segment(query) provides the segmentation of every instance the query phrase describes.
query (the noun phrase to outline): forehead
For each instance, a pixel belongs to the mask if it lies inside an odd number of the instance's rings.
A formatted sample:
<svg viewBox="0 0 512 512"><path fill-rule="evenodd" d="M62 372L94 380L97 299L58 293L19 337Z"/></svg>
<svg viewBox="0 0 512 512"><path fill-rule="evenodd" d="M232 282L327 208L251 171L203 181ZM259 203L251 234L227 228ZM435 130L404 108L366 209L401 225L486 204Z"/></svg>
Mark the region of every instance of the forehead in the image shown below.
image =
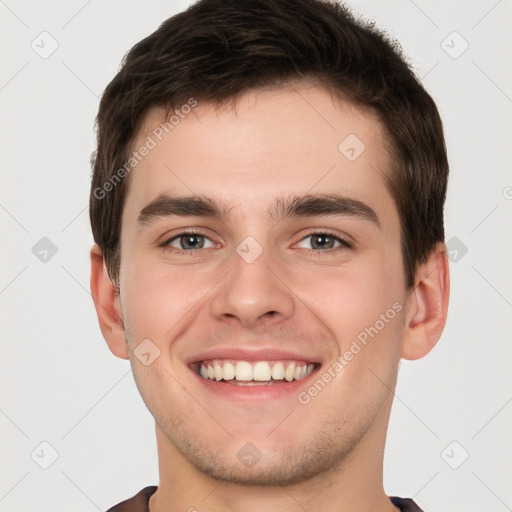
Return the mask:
<svg viewBox="0 0 512 512"><path fill-rule="evenodd" d="M133 147L136 151L146 145L151 148L130 173L125 208L135 215L151 200L164 193L185 196L198 194L223 198L238 206L235 212L242 216L266 214L271 201L280 195L339 192L348 196L372 202L376 208L394 208L382 177L388 167L388 154L381 124L369 110L335 99L324 89L315 86L301 87L250 91L235 101L216 106L211 103L187 102L194 107L179 108L171 123L164 124L163 110L155 108L149 111Z"/></svg>

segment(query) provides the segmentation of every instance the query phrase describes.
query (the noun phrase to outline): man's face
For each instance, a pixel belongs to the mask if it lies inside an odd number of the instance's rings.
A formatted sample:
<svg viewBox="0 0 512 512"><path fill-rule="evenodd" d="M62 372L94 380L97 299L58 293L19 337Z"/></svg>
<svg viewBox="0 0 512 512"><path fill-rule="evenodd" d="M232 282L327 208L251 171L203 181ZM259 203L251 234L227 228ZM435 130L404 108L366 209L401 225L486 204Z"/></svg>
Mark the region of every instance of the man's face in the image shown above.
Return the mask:
<svg viewBox="0 0 512 512"><path fill-rule="evenodd" d="M252 92L243 96L235 109L200 103L160 142L151 131L162 122L161 111L151 110L134 148L141 147L149 134L158 143L131 173L122 220L120 286L120 300L131 362L139 391L157 423L157 433L163 450L215 477L245 483L291 483L329 469L355 449L370 449L372 442L385 433L405 328L406 299L398 214L382 177L389 169L382 128L371 114L349 104L334 104L326 91L316 87ZM225 216L213 217L206 207L176 213L175 205L145 208L162 195L172 198L193 196L210 199ZM145 340L148 356L134 350ZM344 196L352 201L332 200L333 195Z"/></svg>

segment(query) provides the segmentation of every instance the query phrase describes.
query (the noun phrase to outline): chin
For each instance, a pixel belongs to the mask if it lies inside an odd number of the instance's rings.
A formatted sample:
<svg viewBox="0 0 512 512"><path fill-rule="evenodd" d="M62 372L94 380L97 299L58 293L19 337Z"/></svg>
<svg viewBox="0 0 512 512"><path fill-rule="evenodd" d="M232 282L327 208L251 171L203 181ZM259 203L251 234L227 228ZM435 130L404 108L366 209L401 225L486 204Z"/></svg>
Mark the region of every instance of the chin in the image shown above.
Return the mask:
<svg viewBox="0 0 512 512"><path fill-rule="evenodd" d="M207 446L196 444L192 445L189 440L175 445L183 456L199 471L216 480L247 486L285 486L300 483L339 466L353 447L333 446L324 435L319 434L315 439L292 446L277 448L275 442L271 448L263 442L237 442L235 449L224 446L222 450L217 447Z"/></svg>

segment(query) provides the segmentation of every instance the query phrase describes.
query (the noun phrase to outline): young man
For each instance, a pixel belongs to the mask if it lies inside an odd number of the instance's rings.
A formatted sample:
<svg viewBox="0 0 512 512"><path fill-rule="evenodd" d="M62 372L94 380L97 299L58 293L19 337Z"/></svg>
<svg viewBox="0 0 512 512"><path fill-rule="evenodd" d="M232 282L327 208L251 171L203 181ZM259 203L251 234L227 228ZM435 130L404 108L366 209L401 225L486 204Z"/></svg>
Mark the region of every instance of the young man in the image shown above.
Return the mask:
<svg viewBox="0 0 512 512"><path fill-rule="evenodd" d="M316 0L202 0L169 20L132 49L103 95L98 116L98 147L91 188L90 216L96 244L91 249L91 288L103 336L115 356L130 360L136 383L156 425L160 480L158 487L151 485L110 511L339 511L420 511L413 500L386 496L382 482L383 451L400 358L423 358L437 343L445 324L450 290L443 218L448 168L441 121L434 103L410 71L398 51L379 31L355 19L341 6Z"/></svg>

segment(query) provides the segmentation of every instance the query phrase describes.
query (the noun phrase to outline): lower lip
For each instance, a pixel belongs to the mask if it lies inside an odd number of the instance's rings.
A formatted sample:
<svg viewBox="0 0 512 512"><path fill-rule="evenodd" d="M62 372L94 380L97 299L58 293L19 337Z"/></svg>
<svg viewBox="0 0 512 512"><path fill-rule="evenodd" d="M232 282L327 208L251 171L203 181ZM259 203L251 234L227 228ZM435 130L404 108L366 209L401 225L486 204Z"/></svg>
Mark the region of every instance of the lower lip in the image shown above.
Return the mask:
<svg viewBox="0 0 512 512"><path fill-rule="evenodd" d="M298 393L308 387L310 381L317 373L319 367L315 367L311 373L302 379L295 381L281 383L249 385L236 385L221 381L215 381L203 378L192 370L191 370L194 375L206 389L229 400L244 402L276 400L282 398L290 397L290 395L297 397Z"/></svg>

